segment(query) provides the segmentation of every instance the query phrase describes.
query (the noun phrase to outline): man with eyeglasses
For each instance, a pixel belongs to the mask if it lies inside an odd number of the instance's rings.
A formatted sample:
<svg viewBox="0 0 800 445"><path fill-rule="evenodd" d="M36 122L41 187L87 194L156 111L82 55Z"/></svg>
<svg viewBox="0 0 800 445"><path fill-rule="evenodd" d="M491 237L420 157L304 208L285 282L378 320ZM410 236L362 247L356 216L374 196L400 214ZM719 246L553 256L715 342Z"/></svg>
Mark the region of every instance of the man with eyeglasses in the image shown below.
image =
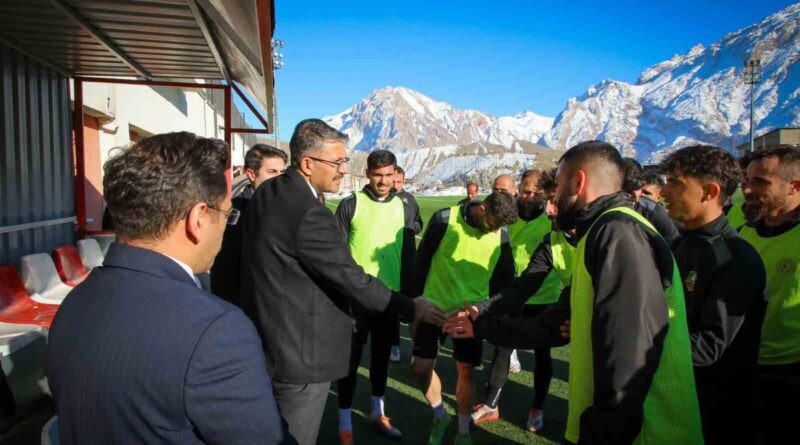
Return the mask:
<svg viewBox="0 0 800 445"><path fill-rule="evenodd" d="M277 402L289 425L289 430L301 445L313 445L316 441L331 381L348 375L352 336L351 308L356 306L365 311L399 317L407 321L420 321L440 325L445 321L443 312L424 299L410 299L384 285L380 280L365 273L355 262L348 247L346 235L331 211L319 202L318 197L321 193L338 191L344 174L348 173L346 146L347 136L318 119L307 119L297 124L290 142L291 164L285 174L264 183L256 191L248 207L244 227L242 296L245 310L256 323L262 338Z"/></svg>
<svg viewBox="0 0 800 445"><path fill-rule="evenodd" d="M243 237L243 231L241 223L227 226L224 233L222 248L215 260L211 270L210 284L212 293L228 301L240 306L241 256ZM244 173L249 183L232 199L233 208L244 215L249 202L258 186L269 179L285 173L288 155L283 151L265 144L256 144L249 149L245 155L244 162Z"/></svg>
<svg viewBox="0 0 800 445"><path fill-rule="evenodd" d="M220 248L226 223L235 223L239 212L232 207L225 175L230 153L229 146L220 140L203 138L185 132L156 135L142 140L106 162L103 182L106 201L114 220L117 241L110 246L102 267L96 269L64 299L50 331L47 358L48 378L57 410L61 444L157 443L162 444L266 444L295 443L287 433L277 407L257 331L246 315L238 307L201 290L194 276L208 270Z"/></svg>

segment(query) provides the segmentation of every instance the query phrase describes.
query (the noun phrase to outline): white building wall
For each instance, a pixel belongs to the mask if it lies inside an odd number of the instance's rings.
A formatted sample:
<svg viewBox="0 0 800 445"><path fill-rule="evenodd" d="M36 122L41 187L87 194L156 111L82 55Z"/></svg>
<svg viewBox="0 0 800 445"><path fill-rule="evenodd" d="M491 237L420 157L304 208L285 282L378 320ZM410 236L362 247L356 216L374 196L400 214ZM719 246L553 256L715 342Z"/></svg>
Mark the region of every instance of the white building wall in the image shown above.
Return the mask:
<svg viewBox="0 0 800 445"><path fill-rule="evenodd" d="M221 108L218 112L212 105L211 101L201 92L210 90L197 90L168 87L155 87L135 85L92 83L83 83L84 104L99 118L102 125L100 136L101 163L104 164L113 148L130 144L130 128L145 131L145 135L179 131L189 131L201 136L224 139L224 117ZM232 134L232 166L242 165L244 153L251 145L244 139L255 139L242 134ZM239 113L234 104L231 112Z"/></svg>

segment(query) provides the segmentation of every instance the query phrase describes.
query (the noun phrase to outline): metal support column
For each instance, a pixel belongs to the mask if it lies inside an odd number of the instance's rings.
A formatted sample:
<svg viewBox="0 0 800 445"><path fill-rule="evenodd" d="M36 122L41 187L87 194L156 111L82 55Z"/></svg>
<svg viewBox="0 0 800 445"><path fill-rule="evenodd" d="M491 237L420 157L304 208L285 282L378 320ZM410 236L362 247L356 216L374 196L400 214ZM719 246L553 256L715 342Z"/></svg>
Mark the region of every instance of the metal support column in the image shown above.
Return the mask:
<svg viewBox="0 0 800 445"><path fill-rule="evenodd" d="M85 179L85 157L84 134L83 105L83 81L77 77L73 79L74 94L73 129L74 144L75 204L77 220L77 228L79 237L86 232L87 226L87 221Z"/></svg>

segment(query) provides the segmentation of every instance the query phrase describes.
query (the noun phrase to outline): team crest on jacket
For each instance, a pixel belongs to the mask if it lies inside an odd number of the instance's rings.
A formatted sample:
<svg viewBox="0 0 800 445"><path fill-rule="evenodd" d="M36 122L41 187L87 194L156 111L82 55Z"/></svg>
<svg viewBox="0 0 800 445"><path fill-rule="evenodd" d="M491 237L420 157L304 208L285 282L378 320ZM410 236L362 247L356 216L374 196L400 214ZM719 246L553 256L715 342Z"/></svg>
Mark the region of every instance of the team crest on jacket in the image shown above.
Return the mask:
<svg viewBox="0 0 800 445"><path fill-rule="evenodd" d="M785 275L789 275L793 274L797 267L797 263L794 258L787 257L785 258L781 258L777 263L776 268L778 272Z"/></svg>
<svg viewBox="0 0 800 445"><path fill-rule="evenodd" d="M690 271L686 278L684 282L685 287L689 292L693 292L695 288L695 286L697 279L697 275L696 271Z"/></svg>

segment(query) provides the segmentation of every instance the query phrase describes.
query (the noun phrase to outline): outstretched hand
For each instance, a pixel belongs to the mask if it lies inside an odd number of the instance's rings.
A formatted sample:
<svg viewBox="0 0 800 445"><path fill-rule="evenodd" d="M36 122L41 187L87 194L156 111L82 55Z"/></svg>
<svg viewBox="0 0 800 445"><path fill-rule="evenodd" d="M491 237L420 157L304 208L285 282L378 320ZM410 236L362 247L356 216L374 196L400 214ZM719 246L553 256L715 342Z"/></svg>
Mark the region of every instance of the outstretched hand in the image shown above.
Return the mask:
<svg viewBox="0 0 800 445"><path fill-rule="evenodd" d="M447 333L453 336L453 338L474 338L474 329L473 322L478 317L479 312L476 306L470 306L465 303L462 309L451 315L444 324L443 328L443 332Z"/></svg>

